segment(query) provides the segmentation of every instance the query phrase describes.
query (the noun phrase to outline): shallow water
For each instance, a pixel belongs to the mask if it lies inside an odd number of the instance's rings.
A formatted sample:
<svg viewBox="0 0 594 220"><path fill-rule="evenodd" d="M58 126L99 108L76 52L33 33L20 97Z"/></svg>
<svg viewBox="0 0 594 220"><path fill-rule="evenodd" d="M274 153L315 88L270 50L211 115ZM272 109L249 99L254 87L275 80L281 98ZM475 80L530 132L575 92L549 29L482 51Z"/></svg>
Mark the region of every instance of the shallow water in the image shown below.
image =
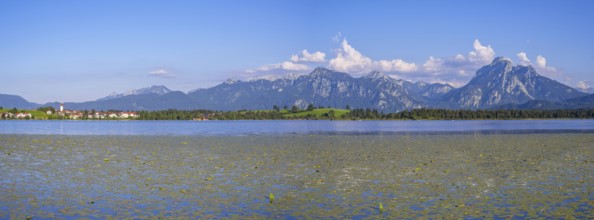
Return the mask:
<svg viewBox="0 0 594 220"><path fill-rule="evenodd" d="M594 194L594 135L587 133L498 134L467 133L459 134L320 135L278 135L221 137L211 136L102 136L0 135L0 218L61 218L80 217L103 218L109 217L124 218L173 217L196 218L286 218L290 219L313 218L446 218L593 218ZM274 201L270 201L269 194L274 194Z"/></svg>
<svg viewBox="0 0 594 220"><path fill-rule="evenodd" d="M527 133L542 132L572 132L577 131L594 133L594 120L462 120L452 121L438 120L416 121L407 120L385 121L368 121L288 120L211 121L143 121L77 120L0 120L0 134L47 134L70 135L139 135L148 136L155 135L192 136L237 136L260 135L310 134L339 134L343 135L356 134L385 134L437 132L457 132L461 133L472 132L488 133L499 132L523 132Z"/></svg>

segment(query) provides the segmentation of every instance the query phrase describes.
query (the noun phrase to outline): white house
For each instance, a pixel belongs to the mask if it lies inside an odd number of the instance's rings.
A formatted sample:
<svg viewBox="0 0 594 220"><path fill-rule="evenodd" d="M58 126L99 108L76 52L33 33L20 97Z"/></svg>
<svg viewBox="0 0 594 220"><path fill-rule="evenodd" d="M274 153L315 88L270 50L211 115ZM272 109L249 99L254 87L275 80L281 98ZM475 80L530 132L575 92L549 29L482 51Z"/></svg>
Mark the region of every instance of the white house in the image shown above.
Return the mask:
<svg viewBox="0 0 594 220"><path fill-rule="evenodd" d="M17 118L24 118L28 117L30 118L32 117L31 113L21 112L18 113L14 116Z"/></svg>

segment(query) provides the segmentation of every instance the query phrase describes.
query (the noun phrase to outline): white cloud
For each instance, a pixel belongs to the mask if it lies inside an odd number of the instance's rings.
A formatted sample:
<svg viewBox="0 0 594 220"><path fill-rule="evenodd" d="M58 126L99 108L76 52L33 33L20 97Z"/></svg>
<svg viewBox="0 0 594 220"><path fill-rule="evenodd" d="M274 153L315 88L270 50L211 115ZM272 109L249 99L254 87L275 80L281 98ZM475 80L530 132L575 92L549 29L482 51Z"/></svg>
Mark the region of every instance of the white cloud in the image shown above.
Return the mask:
<svg viewBox="0 0 594 220"><path fill-rule="evenodd" d="M424 70L428 72L437 72L441 70L444 63L444 61L443 60L439 58L435 58L432 56L430 56L428 60L423 64ZM456 56L455 60L457 58Z"/></svg>
<svg viewBox="0 0 594 220"><path fill-rule="evenodd" d="M390 72L404 72L404 73L416 71L418 69L415 63L408 63L404 61L401 59L395 59L393 60L380 60L375 63L376 67L377 65L381 71Z"/></svg>
<svg viewBox="0 0 594 220"><path fill-rule="evenodd" d="M369 72L371 68L372 61L370 58L366 57L359 52L350 45L348 43L346 39L343 39L341 43L341 47L336 50L336 57L329 61L329 67L335 70L340 71L352 73L356 73Z"/></svg>
<svg viewBox="0 0 594 220"><path fill-rule="evenodd" d="M495 50L489 45L483 45L477 38L473 43L473 50L469 51L467 57L462 54L457 54L452 57L444 59L431 56L424 62L422 70L415 72L415 74L409 74L408 80L419 80L427 82L447 82L451 85L457 86L466 84L469 80L479 68L487 64L491 63L495 56Z"/></svg>
<svg viewBox="0 0 594 220"><path fill-rule="evenodd" d="M292 55L290 60L293 62L315 62L319 63L321 62L325 62L325 58L326 54L319 51L313 52L315 53L310 53L306 50L301 51L301 54L298 54Z"/></svg>
<svg viewBox="0 0 594 220"><path fill-rule="evenodd" d="M468 52L468 56L466 58L463 54L458 54L451 58L447 59L436 58L432 56L425 62L424 67L424 71L435 72L449 72L453 73L458 72L475 72L479 68L484 65L491 63L495 56L495 52L493 48L489 45L485 46L476 38L473 43L473 50Z"/></svg>
<svg viewBox="0 0 594 220"><path fill-rule="evenodd" d="M452 85L463 85L473 76L477 69L491 62L495 56L495 50L489 45L483 45L477 38L473 43L473 50L469 51L467 56L459 54L447 59L430 56L423 64L420 68L413 62L407 62L401 59L381 60L374 60L364 55L350 45L346 39L342 39L340 46L336 51L335 57L329 60L328 65L332 69L356 75L361 75L373 70L377 70L385 72L393 78L402 79L413 81L438 82L447 82Z"/></svg>
<svg viewBox="0 0 594 220"><path fill-rule="evenodd" d="M528 66L526 65L531 65L531 62L527 56L528 55L524 52L519 52L517 55L518 59L519 57L520 63L520 64L524 65Z"/></svg>
<svg viewBox="0 0 594 220"><path fill-rule="evenodd" d="M576 84L576 88L578 88L583 90L587 90L591 87L584 81L580 81Z"/></svg>
<svg viewBox="0 0 594 220"><path fill-rule="evenodd" d="M547 61L545 57L539 54L536 58L536 65L534 66L537 70L541 70L549 72L557 72L557 69L553 67L549 66L547 66ZM519 57L520 64L525 65L532 65L531 61L528 57L527 53L523 52L519 52L517 55L518 59Z"/></svg>
<svg viewBox="0 0 594 220"><path fill-rule="evenodd" d="M254 69L250 69L246 70L242 74L245 78L250 79L270 78L274 78L273 75L283 75L289 73L294 73L301 74L306 72L312 69L307 63L316 63L325 62L325 54L319 51L317 51L309 54L308 50L302 50L301 53L292 55L289 60L278 63L263 65Z"/></svg>
<svg viewBox="0 0 594 220"><path fill-rule="evenodd" d="M167 70L163 68L157 68L159 69L155 69L151 71L150 71L148 75L154 77L169 78L173 78L173 76L170 71Z"/></svg>
<svg viewBox="0 0 594 220"><path fill-rule="evenodd" d="M451 57L439 57L429 56L420 68L413 62L407 62L402 59L395 59L375 60L366 56L349 44L347 40L339 34L332 38L339 43L339 47L333 51L334 56L327 59L325 53L318 51L311 53L307 50L303 50L299 53L292 55L288 61L265 65L244 72L248 79L261 78L273 79L290 73L297 74L306 74L315 65L325 65L334 70L348 73L356 76L360 76L375 70L384 72L393 78L414 81L447 83L454 86L460 86L466 84L474 75L479 68L492 62L496 55L495 50L488 44L483 45L478 39L473 40L472 50L468 51L466 55L459 53ZM526 52L522 51L516 54L521 65L533 65L537 72L548 77L555 78L563 77L563 74L554 67L548 66L547 59L539 54L534 60L534 65ZM588 86L584 82L580 82L577 86Z"/></svg>
<svg viewBox="0 0 594 220"><path fill-rule="evenodd" d="M542 68L546 67L546 58L540 55L538 55L536 59L536 64L537 62L538 67L542 67Z"/></svg>
<svg viewBox="0 0 594 220"><path fill-rule="evenodd" d="M558 78L562 76L564 74L558 70L554 67L550 66L547 65L547 60L544 56L540 55L539 54L536 58L536 66L534 66L538 73L539 73L548 77L554 78Z"/></svg>
<svg viewBox="0 0 594 220"><path fill-rule="evenodd" d="M490 45L484 46L481 43L478 39L475 39L474 44L473 42L474 51L469 52L468 59L471 61L479 63L489 63L494 59L495 53L493 49L492 49Z"/></svg>
<svg viewBox="0 0 594 220"><path fill-rule="evenodd" d="M302 64L295 63L290 61L287 61L283 62L274 64L270 64L266 65L256 68L256 71L268 71L278 70L295 71L304 71L310 69L310 67L306 65ZM245 72L251 73L256 72L252 70L249 70Z"/></svg>
<svg viewBox="0 0 594 220"><path fill-rule="evenodd" d="M336 50L336 57L329 61L329 67L335 70L355 74L364 74L373 70L377 70L385 72L400 72L405 73L417 71L418 69L415 63L409 63L401 59L385 60L381 60L375 61L370 58L365 56L350 45L346 39L343 39L340 48Z"/></svg>
<svg viewBox="0 0 594 220"><path fill-rule="evenodd" d="M563 75L557 68L549 66L547 66L547 61L545 57L539 54L536 58L536 64L537 65L533 66L539 74L544 75L548 77L557 78ZM520 61L520 64L525 65L532 65L531 61L528 57L527 53L523 52L519 52L517 55Z"/></svg>

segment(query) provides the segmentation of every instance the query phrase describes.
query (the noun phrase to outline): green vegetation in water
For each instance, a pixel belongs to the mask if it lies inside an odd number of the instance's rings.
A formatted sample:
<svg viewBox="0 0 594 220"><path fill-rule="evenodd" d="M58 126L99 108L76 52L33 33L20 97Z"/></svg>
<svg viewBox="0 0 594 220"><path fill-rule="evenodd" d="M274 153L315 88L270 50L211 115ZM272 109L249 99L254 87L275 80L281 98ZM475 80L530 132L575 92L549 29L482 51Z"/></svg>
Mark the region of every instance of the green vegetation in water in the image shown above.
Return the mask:
<svg viewBox="0 0 594 220"><path fill-rule="evenodd" d="M49 218L264 218L375 218L380 211L382 218L395 219L436 218L456 219L465 218L546 218L587 219L594 216L594 136L590 134L561 133L557 134L425 134L365 135L302 135L229 137L113 136L0 135L0 219Z"/></svg>

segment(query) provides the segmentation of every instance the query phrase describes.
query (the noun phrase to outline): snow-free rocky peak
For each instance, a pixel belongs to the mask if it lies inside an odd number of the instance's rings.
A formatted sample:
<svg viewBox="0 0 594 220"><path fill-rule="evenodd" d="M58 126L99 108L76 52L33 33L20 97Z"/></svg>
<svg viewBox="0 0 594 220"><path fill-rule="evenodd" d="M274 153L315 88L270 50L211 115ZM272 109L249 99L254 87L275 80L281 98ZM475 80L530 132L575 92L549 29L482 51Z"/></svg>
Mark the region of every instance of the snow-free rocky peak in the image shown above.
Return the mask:
<svg viewBox="0 0 594 220"><path fill-rule="evenodd" d="M152 85L154 86L138 89L133 89L123 93L115 93L115 92L103 98L98 99L97 101L108 100L122 97L132 95L143 95L150 94L163 95L172 92L172 90L171 90L166 87L162 85Z"/></svg>
<svg viewBox="0 0 594 220"><path fill-rule="evenodd" d="M381 72L377 71L373 71L371 72L365 76L363 77L368 78L375 80L389 80L393 79L391 78L387 75Z"/></svg>
<svg viewBox="0 0 594 220"><path fill-rule="evenodd" d="M224 84L231 85L236 83L240 81L238 79L234 79L230 78L230 79L225 80Z"/></svg>
<svg viewBox="0 0 594 220"><path fill-rule="evenodd" d="M309 76L314 77L331 77L337 73L339 73L332 70L321 67L316 67L309 75Z"/></svg>
<svg viewBox="0 0 594 220"><path fill-rule="evenodd" d="M138 89L132 93L138 95L143 94L154 94L163 95L173 91L171 90L166 87L162 85L155 85L147 88Z"/></svg>
<svg viewBox="0 0 594 220"><path fill-rule="evenodd" d="M539 75L532 66L524 66L518 65L514 66L509 58L501 57L497 57L491 64L484 66L477 71L475 75L468 84L447 94L442 102L441 107L456 108L484 109L506 104L520 104L532 100L558 101L583 95L583 93L549 78Z"/></svg>

